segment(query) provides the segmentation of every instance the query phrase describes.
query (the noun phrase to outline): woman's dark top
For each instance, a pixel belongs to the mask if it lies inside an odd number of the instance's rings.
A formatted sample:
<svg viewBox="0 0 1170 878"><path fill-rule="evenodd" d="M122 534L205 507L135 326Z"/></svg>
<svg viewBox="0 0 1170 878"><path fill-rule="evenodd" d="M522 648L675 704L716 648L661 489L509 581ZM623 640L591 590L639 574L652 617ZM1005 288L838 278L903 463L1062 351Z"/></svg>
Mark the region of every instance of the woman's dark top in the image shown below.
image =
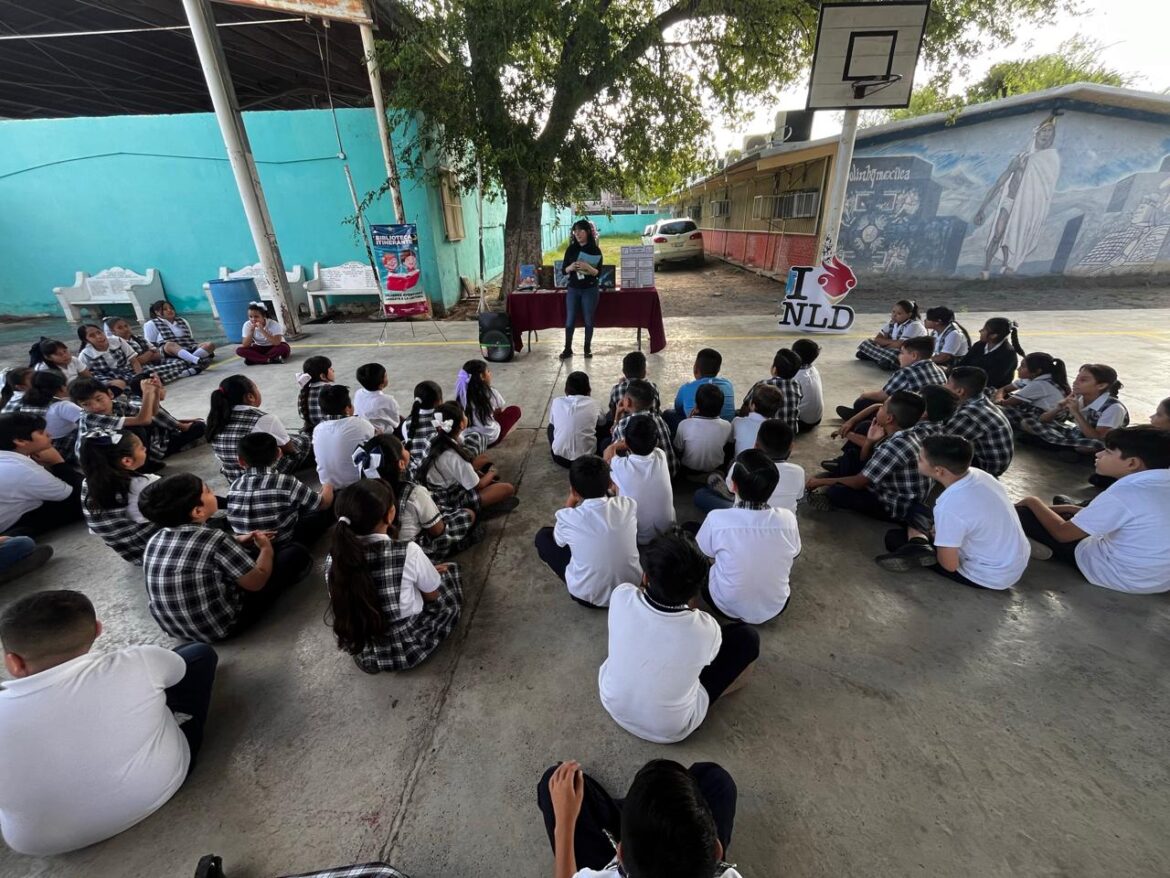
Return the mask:
<svg viewBox="0 0 1170 878"><path fill-rule="evenodd" d="M956 365L979 367L987 373L988 378L987 387L992 388L1001 388L1011 383L1014 379L1018 361L1017 354L1012 348L1010 342L1005 341L990 353L986 352L985 342L979 341L973 344L967 354Z"/></svg>
<svg viewBox="0 0 1170 878"><path fill-rule="evenodd" d="M565 252L562 265L566 267L579 259L577 255L582 253L601 257L601 251L596 244L581 246L574 240L570 242ZM598 275L585 275L584 278L579 279L576 272L566 272L568 287L580 289L598 287L600 271L603 264L603 259L596 267L599 273Z"/></svg>

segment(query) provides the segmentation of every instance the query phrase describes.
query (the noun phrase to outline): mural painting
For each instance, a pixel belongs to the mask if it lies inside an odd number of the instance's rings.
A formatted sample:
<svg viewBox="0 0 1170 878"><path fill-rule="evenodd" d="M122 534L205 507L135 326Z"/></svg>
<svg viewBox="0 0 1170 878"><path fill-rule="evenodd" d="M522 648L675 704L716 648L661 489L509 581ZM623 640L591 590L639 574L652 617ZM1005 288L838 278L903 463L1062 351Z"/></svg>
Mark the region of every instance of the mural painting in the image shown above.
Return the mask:
<svg viewBox="0 0 1170 878"><path fill-rule="evenodd" d="M985 121L915 136L876 147L865 147L863 133L853 162L840 237L840 254L860 273L989 278L1004 275L1099 275L1170 271L1170 121L1058 109Z"/></svg>

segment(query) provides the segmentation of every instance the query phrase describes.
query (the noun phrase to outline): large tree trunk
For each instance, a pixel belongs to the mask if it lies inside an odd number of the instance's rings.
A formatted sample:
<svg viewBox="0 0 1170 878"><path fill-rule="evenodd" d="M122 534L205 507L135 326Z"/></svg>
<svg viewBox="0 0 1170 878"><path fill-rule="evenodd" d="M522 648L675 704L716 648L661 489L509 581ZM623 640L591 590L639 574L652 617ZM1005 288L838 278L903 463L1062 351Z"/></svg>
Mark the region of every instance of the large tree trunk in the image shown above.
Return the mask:
<svg viewBox="0 0 1170 878"><path fill-rule="evenodd" d="M504 267L501 281L500 298L501 302L513 288L516 282L518 266L522 264L540 264L542 255L541 238L541 218L544 192L531 179L526 173L504 175L504 187L507 203L507 209L504 230Z"/></svg>

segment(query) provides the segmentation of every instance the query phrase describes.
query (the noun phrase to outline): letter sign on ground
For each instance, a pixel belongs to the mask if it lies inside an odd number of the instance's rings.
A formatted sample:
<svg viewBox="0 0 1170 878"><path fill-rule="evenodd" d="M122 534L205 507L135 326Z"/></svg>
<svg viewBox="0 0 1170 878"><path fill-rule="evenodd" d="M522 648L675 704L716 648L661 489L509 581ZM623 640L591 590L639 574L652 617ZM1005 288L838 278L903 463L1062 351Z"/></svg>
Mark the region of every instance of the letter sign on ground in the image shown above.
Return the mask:
<svg viewBox="0 0 1170 878"><path fill-rule="evenodd" d="M850 307L840 303L857 284L857 278L849 266L834 256L817 266L795 266L790 269L779 322L781 326L811 332L825 333L844 332L850 328L854 319L854 312Z"/></svg>

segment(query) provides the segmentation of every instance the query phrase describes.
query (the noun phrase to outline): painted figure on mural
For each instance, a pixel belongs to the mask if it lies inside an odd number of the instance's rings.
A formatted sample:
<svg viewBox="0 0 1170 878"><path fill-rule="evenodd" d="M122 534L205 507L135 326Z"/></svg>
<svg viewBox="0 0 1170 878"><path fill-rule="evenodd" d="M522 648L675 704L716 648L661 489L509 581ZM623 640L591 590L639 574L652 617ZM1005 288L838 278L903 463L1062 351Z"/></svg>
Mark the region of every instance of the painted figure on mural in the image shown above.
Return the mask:
<svg viewBox="0 0 1170 878"><path fill-rule="evenodd" d="M996 259L1002 259L1001 274L1013 275L1035 247L1048 214L1061 168L1059 153L1054 147L1057 112L1036 127L1031 148L1015 156L993 185L974 217L975 226L992 219L981 278L988 279ZM988 208L996 197L998 201L993 214L989 214Z"/></svg>
<svg viewBox="0 0 1170 878"><path fill-rule="evenodd" d="M1165 258L1166 245L1170 232L1170 179L1166 179L1158 189L1142 198L1121 227L1113 229L1099 239L1080 262L1079 269L1088 274L1106 274L1141 268L1150 269Z"/></svg>

